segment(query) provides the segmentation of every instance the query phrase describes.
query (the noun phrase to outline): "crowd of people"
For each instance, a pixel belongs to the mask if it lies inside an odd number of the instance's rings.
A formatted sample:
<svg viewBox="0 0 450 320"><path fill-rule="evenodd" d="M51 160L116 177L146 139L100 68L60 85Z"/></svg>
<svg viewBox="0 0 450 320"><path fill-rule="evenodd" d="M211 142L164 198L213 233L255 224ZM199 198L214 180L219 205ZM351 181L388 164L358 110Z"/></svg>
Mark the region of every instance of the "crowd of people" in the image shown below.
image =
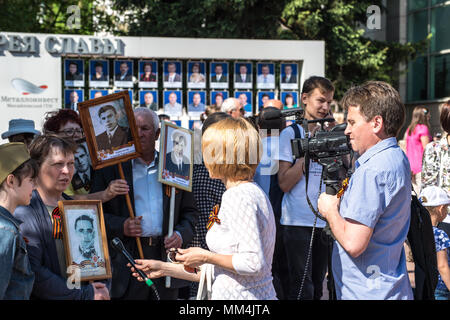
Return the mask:
<svg viewBox="0 0 450 320"><path fill-rule="evenodd" d="M141 157L122 162L124 180L116 165L95 170L91 167L82 124L77 111L62 109L48 114L40 134L31 120L13 119L3 137L11 142L0 146L0 299L151 300L157 298L136 269L143 271L153 282L161 299L316 300L323 298L323 283L328 273L329 294L337 299L414 299L414 289L409 280L404 246L410 225L412 191L417 192L424 207L429 211L435 237L439 280L435 294L435 299L450 299L449 235L450 173L450 100L441 105L440 122L444 133L439 140L431 137L429 109L417 106L405 134L406 153L400 148L397 138L406 118L406 110L397 91L386 82L372 81L350 88L341 101L343 112L323 125L328 130L338 123L346 122L345 134L353 151L351 174L337 195L327 194L322 165L305 157L294 157L291 139L312 137L319 128L317 121L335 116L331 111L335 89L330 79L314 76L304 81L298 104L303 107L307 126L296 123L289 125L281 113L285 103L276 99L267 100L257 116L246 116L245 107L239 99L227 98L219 106L208 106L201 118L202 127L195 137L192 192L177 189L173 198L170 189L158 180L158 164L161 158L157 145L161 130L161 121L169 118L146 107L135 107L134 116L142 151ZM112 272L110 279L83 282L77 287L68 286L67 262L58 204L59 200L102 200L107 240L118 237L136 261L135 266L129 265L125 257L114 250L109 250ZM174 201L174 229L168 235L171 197ZM135 217L130 217L125 195L129 195ZM135 239L140 238L143 257L139 257L139 246ZM166 285L166 277L171 277L170 287Z"/></svg>

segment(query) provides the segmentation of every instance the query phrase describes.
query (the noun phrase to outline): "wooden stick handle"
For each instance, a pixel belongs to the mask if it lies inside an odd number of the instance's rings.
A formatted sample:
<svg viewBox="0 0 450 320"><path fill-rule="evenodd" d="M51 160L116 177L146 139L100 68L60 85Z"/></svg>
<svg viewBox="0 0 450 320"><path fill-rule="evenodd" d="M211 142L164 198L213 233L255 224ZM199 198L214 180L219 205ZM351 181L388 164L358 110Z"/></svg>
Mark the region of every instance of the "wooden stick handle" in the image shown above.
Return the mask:
<svg viewBox="0 0 450 320"><path fill-rule="evenodd" d="M128 193L124 196L126 196L126 201L129 212L130 218L134 219L135 217L131 202L131 200L129 195ZM142 247L141 242L139 237L136 237L136 241L140 259L144 259L144 256ZM125 180L125 178L123 170L121 163L118 163L119 174L121 179L124 180Z"/></svg>
<svg viewBox="0 0 450 320"><path fill-rule="evenodd" d="M176 188L172 186L171 188L170 199L170 211L169 222L168 237L171 237L173 233L174 225L174 218L175 202ZM166 288L170 288L171 286L171 278L168 276L166 276L165 283Z"/></svg>

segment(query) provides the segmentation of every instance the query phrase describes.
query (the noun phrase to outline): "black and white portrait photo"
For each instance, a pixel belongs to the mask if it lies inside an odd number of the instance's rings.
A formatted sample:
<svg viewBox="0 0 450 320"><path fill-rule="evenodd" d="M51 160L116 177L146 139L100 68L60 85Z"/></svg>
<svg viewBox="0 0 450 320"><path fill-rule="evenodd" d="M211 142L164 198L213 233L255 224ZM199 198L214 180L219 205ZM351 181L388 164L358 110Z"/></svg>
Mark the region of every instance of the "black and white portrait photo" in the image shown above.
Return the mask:
<svg viewBox="0 0 450 320"><path fill-rule="evenodd" d="M192 189L193 151L193 132L187 129L175 125L164 120L161 127L162 133L160 152L163 157L159 164L159 176L160 182L174 186L188 191Z"/></svg>
<svg viewBox="0 0 450 320"><path fill-rule="evenodd" d="M106 279L111 277L111 270L109 260L109 254L106 242L106 235L103 217L103 213L101 209L101 201L82 201L70 200L68 201L60 201L58 204L63 219L64 225L63 231L64 233L63 238L66 251L66 257L67 267L75 267L79 269L82 280L93 279Z"/></svg>

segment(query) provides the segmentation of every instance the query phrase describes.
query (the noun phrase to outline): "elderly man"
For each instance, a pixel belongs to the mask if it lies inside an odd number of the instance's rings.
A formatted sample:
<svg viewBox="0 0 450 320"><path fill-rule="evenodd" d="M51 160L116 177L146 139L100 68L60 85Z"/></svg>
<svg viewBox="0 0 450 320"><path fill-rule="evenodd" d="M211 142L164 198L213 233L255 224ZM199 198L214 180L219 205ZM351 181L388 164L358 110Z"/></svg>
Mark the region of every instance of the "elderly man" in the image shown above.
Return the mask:
<svg viewBox="0 0 450 320"><path fill-rule="evenodd" d="M158 110L158 106L157 105L154 101L154 97L152 93L153 92L146 92L144 95L144 102L145 103L141 104L141 107L145 107L150 109L154 111L156 111Z"/></svg>
<svg viewBox="0 0 450 320"><path fill-rule="evenodd" d="M116 74L115 79L117 81L132 81L132 75L128 73L129 68L127 62L124 61L120 63L120 72Z"/></svg>
<svg viewBox="0 0 450 320"><path fill-rule="evenodd" d="M138 257L138 253L135 238L140 236L145 259L167 260L166 250L172 248L180 248L190 242L193 237L198 214L192 193L181 190L176 190L174 213L174 234L168 238L168 229L170 205L170 189L158 181L158 164L161 155L155 150L155 143L160 133L158 116L155 112L145 108L139 107L134 110L136 124L142 148L142 157L122 163L124 174L130 188L130 196L136 218L130 219L128 210L124 196L119 196L103 204L108 239L119 237L133 257ZM134 279L126 266L127 262L123 256L110 251L113 268L112 291L112 298L120 299L145 300L154 298L151 291L146 285ZM94 182L91 192L104 190L110 181L119 178L119 172L116 166L110 166L94 172ZM178 295L178 288L187 285L179 280L172 279L171 288L165 288L165 278L154 280L161 299L176 299Z"/></svg>
<svg viewBox="0 0 450 320"><path fill-rule="evenodd" d="M170 116L181 116L182 114L182 105L179 103L177 101L178 98L176 92L170 92L169 96L168 97L169 102L164 105L164 113L168 114Z"/></svg>
<svg viewBox="0 0 450 320"><path fill-rule="evenodd" d="M245 112L244 108L241 103L237 98L228 98L222 103L221 110L221 111L231 115L233 118L237 118L242 116Z"/></svg>
<svg viewBox="0 0 450 320"><path fill-rule="evenodd" d="M69 100L66 104L66 108L68 108L77 111L77 105L79 101L79 96L77 92L77 91L74 90L70 92L69 96Z"/></svg>
<svg viewBox="0 0 450 320"><path fill-rule="evenodd" d="M105 127L105 131L100 134L96 136L98 150L111 150L112 148L122 146L128 142L128 128L123 127L119 126L119 115L115 107L111 105L107 105L100 108L98 112L99 119L101 124Z"/></svg>

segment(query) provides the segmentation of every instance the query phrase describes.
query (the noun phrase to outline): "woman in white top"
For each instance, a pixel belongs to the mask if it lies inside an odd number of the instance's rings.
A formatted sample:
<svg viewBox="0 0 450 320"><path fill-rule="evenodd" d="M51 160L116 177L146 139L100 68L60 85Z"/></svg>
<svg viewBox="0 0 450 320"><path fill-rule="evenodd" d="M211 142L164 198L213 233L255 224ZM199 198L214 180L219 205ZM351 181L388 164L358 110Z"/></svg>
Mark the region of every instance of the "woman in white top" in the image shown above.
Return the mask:
<svg viewBox="0 0 450 320"><path fill-rule="evenodd" d="M227 189L222 198L221 205L215 220L210 219L211 225L205 239L210 251L196 247L178 250L175 258L178 264L154 260L136 260L137 268L143 270L149 278L168 276L194 281L200 281L200 273L185 272L185 267L196 268L205 268L207 264L213 268L211 299L218 300L252 300L276 299L276 294L273 286L271 269L275 240L275 221L270 201L260 187L252 181L262 153L262 145L258 133L249 122L242 118L227 118L208 127L202 136L202 149L204 161L211 178L221 179ZM142 281L137 273L132 274Z"/></svg>

